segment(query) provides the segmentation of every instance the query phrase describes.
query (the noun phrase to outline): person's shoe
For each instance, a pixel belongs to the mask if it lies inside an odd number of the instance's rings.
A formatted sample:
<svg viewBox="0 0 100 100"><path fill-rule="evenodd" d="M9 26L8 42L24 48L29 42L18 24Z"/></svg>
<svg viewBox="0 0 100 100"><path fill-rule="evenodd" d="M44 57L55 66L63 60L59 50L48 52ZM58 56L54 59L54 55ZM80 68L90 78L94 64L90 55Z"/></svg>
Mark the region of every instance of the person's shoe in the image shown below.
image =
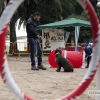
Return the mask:
<svg viewBox="0 0 100 100"><path fill-rule="evenodd" d="M38 68L44 70L46 70L45 66L44 68L43 65L38 65Z"/></svg>
<svg viewBox="0 0 100 100"><path fill-rule="evenodd" d="M87 68L88 68L88 66L84 67Z"/></svg>
<svg viewBox="0 0 100 100"><path fill-rule="evenodd" d="M40 69L35 66L33 66L32 65L31 70L38 70Z"/></svg>

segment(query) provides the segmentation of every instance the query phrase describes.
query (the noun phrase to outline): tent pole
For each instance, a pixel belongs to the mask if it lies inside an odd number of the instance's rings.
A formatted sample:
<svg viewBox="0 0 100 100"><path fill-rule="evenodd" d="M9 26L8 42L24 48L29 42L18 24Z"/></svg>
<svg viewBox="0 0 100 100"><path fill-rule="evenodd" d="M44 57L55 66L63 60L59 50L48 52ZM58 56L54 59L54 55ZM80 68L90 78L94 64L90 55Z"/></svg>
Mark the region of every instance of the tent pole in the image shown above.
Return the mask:
<svg viewBox="0 0 100 100"><path fill-rule="evenodd" d="M78 42L79 36L79 34L80 26L75 26L75 51L77 51Z"/></svg>

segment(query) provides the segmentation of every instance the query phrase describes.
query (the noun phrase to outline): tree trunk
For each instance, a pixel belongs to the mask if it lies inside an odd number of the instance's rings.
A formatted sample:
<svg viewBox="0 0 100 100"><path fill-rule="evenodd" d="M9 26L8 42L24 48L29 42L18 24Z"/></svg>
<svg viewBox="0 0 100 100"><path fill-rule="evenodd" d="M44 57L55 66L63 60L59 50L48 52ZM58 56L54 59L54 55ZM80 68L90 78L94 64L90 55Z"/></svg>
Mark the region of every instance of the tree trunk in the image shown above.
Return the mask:
<svg viewBox="0 0 100 100"><path fill-rule="evenodd" d="M17 19L16 16L13 16L10 23L10 44L11 42L10 47L10 53L14 53L15 50L17 50L17 44L16 42L13 46L12 42L13 43L17 41L16 35L16 31L15 24Z"/></svg>
<svg viewBox="0 0 100 100"><path fill-rule="evenodd" d="M15 26L16 20L13 19L15 18L13 18L10 23L10 42L14 42L12 43L16 42L17 38L16 37L16 33Z"/></svg>

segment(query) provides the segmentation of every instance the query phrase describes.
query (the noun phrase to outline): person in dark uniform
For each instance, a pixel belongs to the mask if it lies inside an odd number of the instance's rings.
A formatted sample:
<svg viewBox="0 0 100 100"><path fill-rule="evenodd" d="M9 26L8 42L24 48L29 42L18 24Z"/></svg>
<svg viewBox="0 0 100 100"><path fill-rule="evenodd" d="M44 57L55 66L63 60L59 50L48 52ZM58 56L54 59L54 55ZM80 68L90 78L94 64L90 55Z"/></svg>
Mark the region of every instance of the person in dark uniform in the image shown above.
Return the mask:
<svg viewBox="0 0 100 100"><path fill-rule="evenodd" d="M87 60L87 64L86 68L90 67L89 66L90 61L92 56L92 49L91 44L87 44L89 45L85 47L85 51Z"/></svg>
<svg viewBox="0 0 100 100"><path fill-rule="evenodd" d="M83 49L84 47L86 61L87 62L87 66L84 68L88 68L89 66L90 61L92 56L92 49L91 44L85 44L87 43L83 44L82 45Z"/></svg>

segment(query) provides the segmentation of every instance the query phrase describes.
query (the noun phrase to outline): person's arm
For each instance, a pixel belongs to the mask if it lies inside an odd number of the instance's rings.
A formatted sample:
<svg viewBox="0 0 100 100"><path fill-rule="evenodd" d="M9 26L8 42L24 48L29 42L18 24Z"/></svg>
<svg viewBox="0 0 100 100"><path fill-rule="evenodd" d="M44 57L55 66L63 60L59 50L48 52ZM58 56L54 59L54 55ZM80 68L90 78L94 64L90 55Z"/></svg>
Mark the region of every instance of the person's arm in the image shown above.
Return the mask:
<svg viewBox="0 0 100 100"><path fill-rule="evenodd" d="M91 54L93 51L91 46L91 48Z"/></svg>

